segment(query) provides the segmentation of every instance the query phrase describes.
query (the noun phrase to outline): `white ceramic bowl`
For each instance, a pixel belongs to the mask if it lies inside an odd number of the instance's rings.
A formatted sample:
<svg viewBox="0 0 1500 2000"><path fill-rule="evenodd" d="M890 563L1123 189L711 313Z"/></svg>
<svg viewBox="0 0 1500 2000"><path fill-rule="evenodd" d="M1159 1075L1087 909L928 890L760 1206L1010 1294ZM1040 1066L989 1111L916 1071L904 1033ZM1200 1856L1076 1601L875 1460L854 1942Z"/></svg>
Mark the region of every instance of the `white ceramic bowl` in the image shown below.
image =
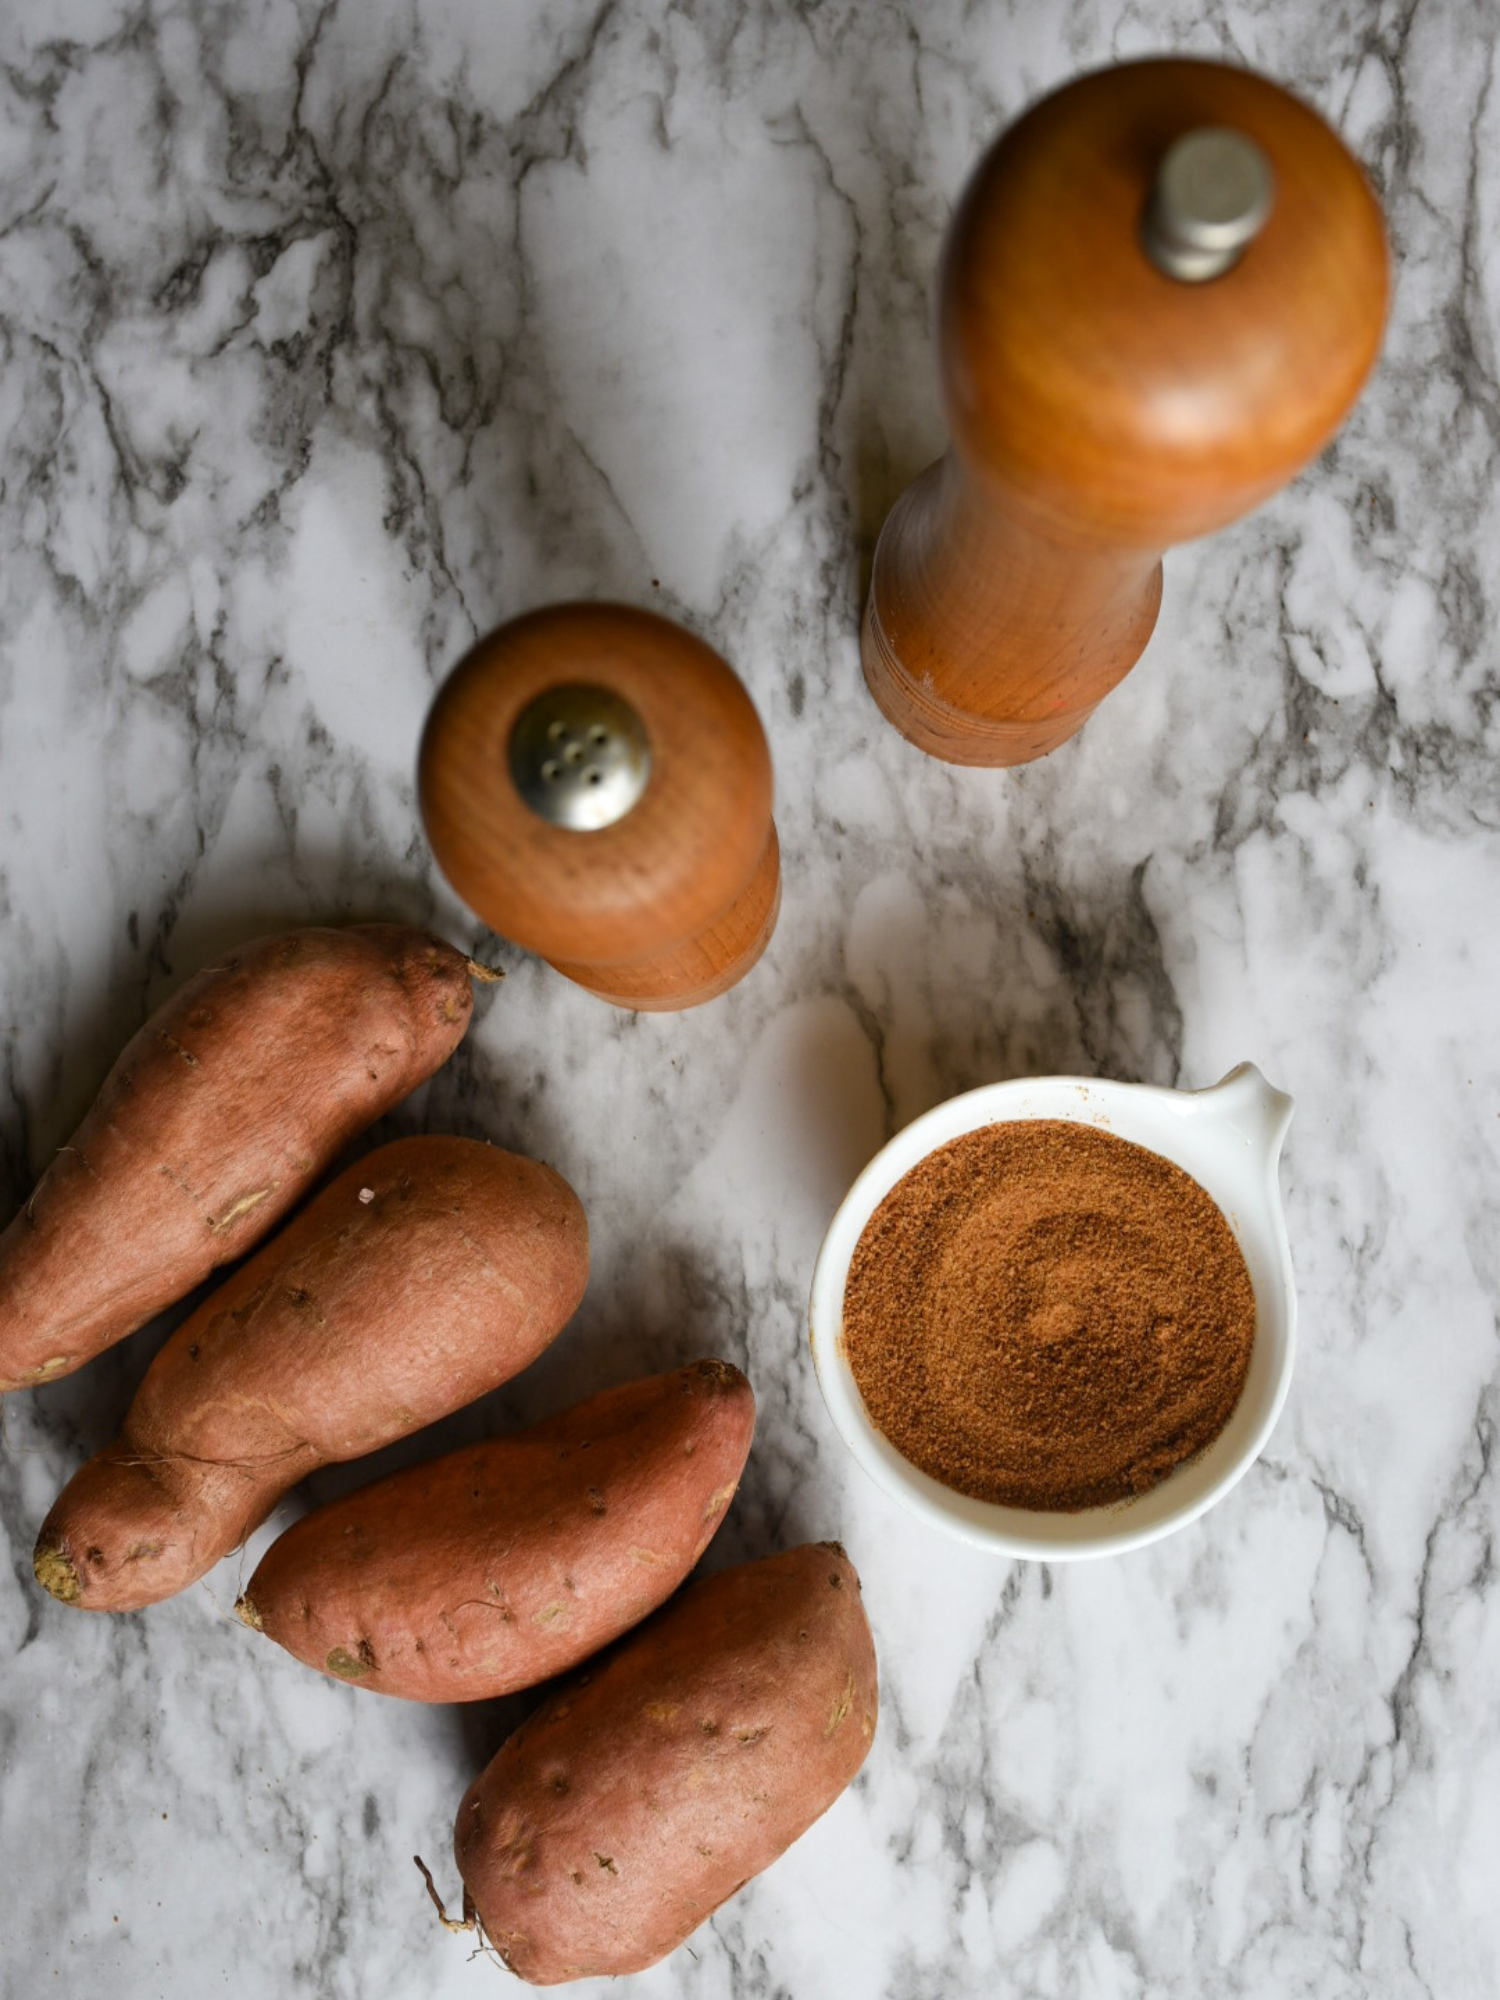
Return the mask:
<svg viewBox="0 0 1500 2000"><path fill-rule="evenodd" d="M880 1150L854 1183L830 1225L815 1268L810 1307L811 1340L820 1386L835 1426L857 1460L879 1485L927 1523L1002 1555L1057 1561L1122 1552L1154 1541L1194 1520L1232 1488L1262 1451L1286 1399L1294 1362L1297 1304L1276 1168L1293 1103L1244 1062L1211 1089L1189 1092L1114 1082L1057 1077L990 1084L944 1102L914 1121ZM1229 1423L1208 1448L1145 1494L1114 1505L1073 1513L1040 1512L996 1505L959 1494L922 1472L897 1452L871 1422L847 1361L842 1340L843 1297L851 1258L870 1217L893 1186L926 1155L961 1135L991 1123L1055 1118L1100 1127L1169 1159L1199 1182L1222 1210L1246 1259L1255 1297L1256 1333L1245 1388Z"/></svg>

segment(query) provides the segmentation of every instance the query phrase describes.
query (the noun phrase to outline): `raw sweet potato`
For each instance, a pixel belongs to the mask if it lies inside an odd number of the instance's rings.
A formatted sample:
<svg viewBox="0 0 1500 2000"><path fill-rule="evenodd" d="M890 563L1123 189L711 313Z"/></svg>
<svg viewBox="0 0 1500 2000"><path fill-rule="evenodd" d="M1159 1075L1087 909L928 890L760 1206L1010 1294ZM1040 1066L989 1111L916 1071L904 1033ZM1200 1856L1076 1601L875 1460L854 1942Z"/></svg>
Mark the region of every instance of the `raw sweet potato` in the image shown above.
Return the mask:
<svg viewBox="0 0 1500 2000"><path fill-rule="evenodd" d="M385 1693L431 1702L487 1698L536 1684L582 1661L654 1610L674 1591L706 1547L736 1489L754 1428L754 1397L744 1375L725 1362L711 1360L605 1392L519 1434L485 1442L386 1478L304 1518L272 1545L236 1608L242 1619L318 1670Z"/></svg>
<svg viewBox="0 0 1500 2000"><path fill-rule="evenodd" d="M576 1677L509 1738L463 1799L455 1826L455 1850L467 1897L485 1933L512 1970L535 1985L639 1971L668 1954L747 1880L771 1864L837 1797L860 1768L873 1737L877 1708L876 1662L856 1574L837 1543L798 1548L691 1584L604 1660Z"/></svg>
<svg viewBox="0 0 1500 2000"><path fill-rule="evenodd" d="M461 1040L472 1011L469 960L441 941L405 926L303 929L256 940L195 975L135 1034L106 1079L93 1106L0 1239L0 1392L69 1373L191 1290L220 1265L244 1255L305 1195L344 1144L441 1066Z"/></svg>
<svg viewBox="0 0 1500 2000"><path fill-rule="evenodd" d="M86 1463L62 1492L43 1525L33 1561L38 1580L63 1601L98 1610L132 1610L179 1592L240 1543L290 1486L321 1464L365 1455L465 1404L516 1374L550 1342L577 1306L587 1279L587 1230L582 1210L567 1183L545 1166L472 1140L426 1136L397 1141L371 1154L335 1180L189 1317L155 1357L127 1414L120 1439Z"/></svg>

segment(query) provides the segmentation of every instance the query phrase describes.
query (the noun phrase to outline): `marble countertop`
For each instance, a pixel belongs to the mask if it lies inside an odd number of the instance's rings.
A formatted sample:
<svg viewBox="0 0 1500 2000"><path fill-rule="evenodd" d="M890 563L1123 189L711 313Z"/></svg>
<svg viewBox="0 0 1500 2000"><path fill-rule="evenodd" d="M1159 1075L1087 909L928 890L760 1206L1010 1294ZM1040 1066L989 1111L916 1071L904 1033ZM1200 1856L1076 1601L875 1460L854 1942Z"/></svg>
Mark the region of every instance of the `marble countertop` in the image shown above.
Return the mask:
<svg viewBox="0 0 1500 2000"><path fill-rule="evenodd" d="M10 1214L146 1011L225 943L280 924L390 913L427 923L509 965L455 1062L390 1124L477 1132L549 1159L581 1192L596 1246L586 1305L552 1353L500 1396L379 1461L396 1464L708 1351L745 1365L760 1397L756 1449L714 1561L838 1535L861 1570L883 1670L882 1724L858 1784L797 1848L631 1993L888 2000L1486 1999L1500 1989L1500 1588L1497 1584L1500 714L1494 617L1500 594L1500 27L1483 0L1380 4L763 4L248 1L238 7L16 0L0 22L0 1217ZM1071 746L1018 773L959 772L922 759L881 722L860 681L855 633L872 539L890 499L943 444L928 313L939 236L964 172L1007 116L1077 69L1162 48L1228 56L1291 81L1347 133L1387 203L1398 272L1386 357L1353 420L1318 464L1245 524L1168 557L1165 611L1147 657ZM946 1094L998 1076L1063 1071L1201 1086L1248 1056L1298 1100L1283 1173L1303 1317L1292 1397L1262 1463L1204 1521L1142 1554L1060 1570L948 1548L882 1498L837 1445L808 1364L805 1299L819 1237L851 1176L886 1136ZM29 1575L34 1532L60 1484L114 1431L160 1335L146 1334L47 1390L6 1399L0 1471L0 1854L5 1995L468 1997L509 1983L436 1925L411 1855L452 1891L451 1816L515 1708L420 1709L317 1680L228 1617L237 1579L306 1493L199 1589L141 1616L88 1618L43 1598ZM745 676L773 739L786 900L768 957L728 998L687 1016L619 1015L478 930L435 874L415 817L413 750L434 685L475 634L520 609L575 594L655 604L713 641ZM363 1482L366 1465L313 1481L314 1500Z"/></svg>

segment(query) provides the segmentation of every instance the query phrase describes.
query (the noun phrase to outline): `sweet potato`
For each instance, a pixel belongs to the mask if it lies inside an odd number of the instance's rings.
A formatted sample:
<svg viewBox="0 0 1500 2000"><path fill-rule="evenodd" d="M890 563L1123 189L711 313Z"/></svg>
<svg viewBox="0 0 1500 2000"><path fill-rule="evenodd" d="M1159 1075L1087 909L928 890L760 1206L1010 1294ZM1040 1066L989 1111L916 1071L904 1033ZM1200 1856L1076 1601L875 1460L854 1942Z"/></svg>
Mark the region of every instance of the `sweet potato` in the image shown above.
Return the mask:
<svg viewBox="0 0 1500 2000"><path fill-rule="evenodd" d="M781 1854L837 1797L860 1768L873 1737L877 1705L876 1662L855 1573L839 1544L794 1549L687 1586L670 1604L547 1702L503 1746L460 1803L454 1846L469 1905L504 1961L523 1979L542 1985L642 1970L673 1950L727 1898Z"/></svg>
<svg viewBox="0 0 1500 2000"><path fill-rule="evenodd" d="M429 1702L488 1698L533 1685L587 1658L667 1600L703 1553L736 1489L754 1428L754 1398L745 1376L725 1362L711 1360L610 1390L514 1436L487 1441L384 1479L306 1517L280 1538L262 1560L236 1610L246 1623L270 1636L311 1667L381 1692Z"/></svg>
<svg viewBox="0 0 1500 2000"><path fill-rule="evenodd" d="M0 1392L69 1373L191 1290L219 1266L244 1255L304 1196L344 1144L441 1066L461 1040L472 1011L469 960L436 938L399 925L301 929L251 942L193 977L134 1035L105 1081L93 1106L0 1239Z"/></svg>
<svg viewBox="0 0 1500 2000"><path fill-rule="evenodd" d="M121 1438L85 1464L62 1492L43 1525L33 1560L38 1580L63 1601L99 1610L133 1610L182 1590L242 1541L290 1486L321 1464L365 1455L463 1405L516 1374L550 1342L579 1302L587 1277L587 1232L582 1210L567 1183L545 1166L472 1140L426 1136L397 1141L371 1154L334 1181L190 1316L155 1357L127 1414Z"/></svg>

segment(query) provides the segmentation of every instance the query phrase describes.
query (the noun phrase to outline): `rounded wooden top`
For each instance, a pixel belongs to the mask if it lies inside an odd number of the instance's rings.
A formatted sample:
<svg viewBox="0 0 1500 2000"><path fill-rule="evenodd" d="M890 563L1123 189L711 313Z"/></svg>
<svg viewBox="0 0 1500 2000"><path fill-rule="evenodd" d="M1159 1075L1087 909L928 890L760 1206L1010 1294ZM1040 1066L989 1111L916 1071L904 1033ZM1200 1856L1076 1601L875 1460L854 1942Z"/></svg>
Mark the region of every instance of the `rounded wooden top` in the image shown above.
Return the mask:
<svg viewBox="0 0 1500 2000"><path fill-rule="evenodd" d="M945 246L940 293L940 335L950 420L958 452L973 469L1000 482L1063 534L1158 548L1236 519L1291 476L1335 431L1376 359L1387 307L1388 263L1381 213L1359 165L1323 119L1277 85L1246 71L1202 61L1154 60L1115 67L1075 80L1028 111L983 158L963 195ZM1241 132L1266 154L1274 181L1269 214L1232 269L1199 284L1168 276L1148 255L1142 233L1162 162L1176 141L1205 126Z"/></svg>
<svg viewBox="0 0 1500 2000"><path fill-rule="evenodd" d="M495 931L546 957L601 965L676 946L701 931L745 888L766 850L771 818L772 772L765 736L749 696L728 665L706 644L657 614L613 604L567 604L518 617L476 644L443 684L428 718L419 755L419 794L424 823L438 862L458 893ZM517 784L511 749L517 721L549 690L603 689L638 717L649 750L649 777L637 801L610 825L586 828L557 824L526 803Z"/></svg>

